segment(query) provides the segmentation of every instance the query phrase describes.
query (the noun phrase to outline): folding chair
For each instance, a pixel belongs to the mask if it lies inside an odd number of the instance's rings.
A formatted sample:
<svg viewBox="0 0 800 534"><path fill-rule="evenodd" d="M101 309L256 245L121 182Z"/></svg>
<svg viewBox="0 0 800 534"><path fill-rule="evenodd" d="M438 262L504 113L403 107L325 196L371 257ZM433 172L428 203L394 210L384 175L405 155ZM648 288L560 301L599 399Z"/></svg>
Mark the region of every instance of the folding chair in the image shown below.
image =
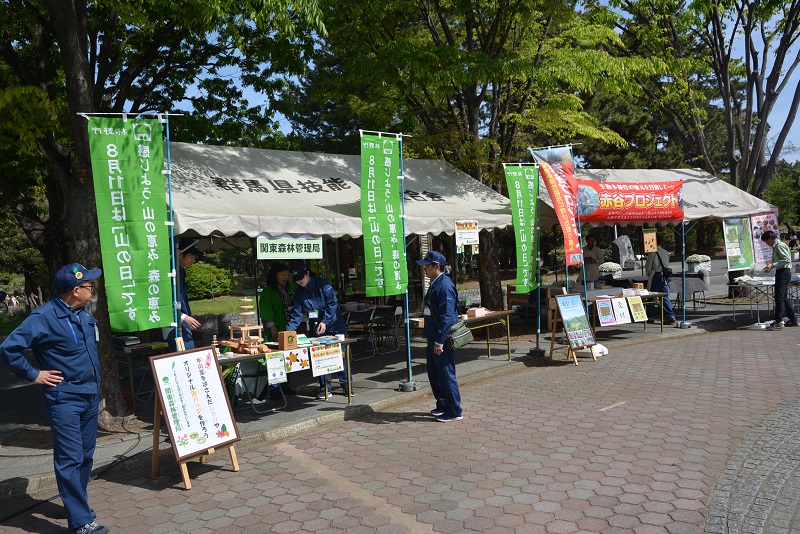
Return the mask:
<svg viewBox="0 0 800 534"><path fill-rule="evenodd" d="M362 360L374 356L378 352L375 333L372 325L372 321L375 307L362 310L352 311L347 314L346 322L347 336L359 340L359 349L351 354L356 355L365 352L371 352L371 356L365 356L358 358L351 358L352 361Z"/></svg>
<svg viewBox="0 0 800 534"><path fill-rule="evenodd" d="M259 406L264 406L269 404L269 400L264 401L257 405L260 380L261 378L265 378L263 387L269 385L268 380L268 373L266 367L258 361L249 361L236 364L231 380L234 390L234 397L239 389L243 392L255 413L260 414L274 412L287 407L288 403L282 388L276 388L280 393L282 405L260 410Z"/></svg>
<svg viewBox="0 0 800 534"><path fill-rule="evenodd" d="M378 354L386 354L399 350L399 338L398 334L399 326L399 322L398 317L402 316L402 306L377 306L373 315L372 324L373 331L377 338ZM395 347L390 350L382 350L391 339Z"/></svg>

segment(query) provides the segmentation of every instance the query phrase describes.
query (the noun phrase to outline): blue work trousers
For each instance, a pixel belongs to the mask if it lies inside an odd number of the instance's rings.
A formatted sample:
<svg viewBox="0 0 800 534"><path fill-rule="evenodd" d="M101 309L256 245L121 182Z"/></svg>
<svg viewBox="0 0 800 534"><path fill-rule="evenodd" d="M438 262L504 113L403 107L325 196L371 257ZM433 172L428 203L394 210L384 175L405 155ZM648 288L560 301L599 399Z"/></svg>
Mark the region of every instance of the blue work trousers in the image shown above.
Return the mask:
<svg viewBox="0 0 800 534"><path fill-rule="evenodd" d="M776 321L782 321L783 317L787 317L790 322L796 322L797 319L792 301L788 294L788 287L791 280L791 269L787 268L782 268L775 271L774 301L775 307L775 317Z"/></svg>
<svg viewBox="0 0 800 534"><path fill-rule="evenodd" d="M53 440L53 457L55 473L59 494L66 510L69 529L77 529L93 521L87 490L92 468L98 427L98 394L65 392L54 388L44 391L44 403L45 411L50 423Z"/></svg>
<svg viewBox="0 0 800 534"><path fill-rule="evenodd" d="M461 417L462 413L460 393L456 376L455 362L454 358L455 352L444 345L442 355L434 355L434 341L429 340L426 348L427 372L432 391L436 401L436 408L443 411L446 417Z"/></svg>
<svg viewBox="0 0 800 534"><path fill-rule="evenodd" d="M657 292L661 292L665 293L663 298L664 320L667 321L674 319L674 313L669 296L669 280L664 278L663 274L660 272L655 272L651 282L650 291ZM647 304L647 312L650 319L660 320L660 311L656 304Z"/></svg>

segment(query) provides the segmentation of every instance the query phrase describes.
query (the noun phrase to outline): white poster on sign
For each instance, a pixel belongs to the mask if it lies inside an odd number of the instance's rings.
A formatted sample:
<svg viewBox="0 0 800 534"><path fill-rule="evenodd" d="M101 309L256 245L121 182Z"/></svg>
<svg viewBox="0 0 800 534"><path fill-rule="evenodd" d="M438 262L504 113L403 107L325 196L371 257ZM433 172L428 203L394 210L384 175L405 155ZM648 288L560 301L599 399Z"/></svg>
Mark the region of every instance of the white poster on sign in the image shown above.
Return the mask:
<svg viewBox="0 0 800 534"><path fill-rule="evenodd" d="M479 228L477 220L462 220L460 221L455 221L455 236L456 246L459 247L466 245L479 245Z"/></svg>
<svg viewBox="0 0 800 534"><path fill-rule="evenodd" d="M341 346L339 343L332 345L326 345L312 346L310 349L310 355L312 366L312 375L315 377L344 370L343 357Z"/></svg>
<svg viewBox="0 0 800 534"><path fill-rule="evenodd" d="M287 373L286 360L284 354L281 352L277 352L273 353L267 353L265 356L266 362L266 366L268 373L268 380L269 384L278 384L287 382Z"/></svg>
<svg viewBox="0 0 800 534"><path fill-rule="evenodd" d="M237 442L240 438L213 348L207 347L150 358L151 367L174 452L178 462L207 453L208 449L222 447Z"/></svg>
<svg viewBox="0 0 800 534"><path fill-rule="evenodd" d="M321 259L323 255L322 237L304 238L279 238L257 237L257 259L278 259L282 260L293 259Z"/></svg>
<svg viewBox="0 0 800 534"><path fill-rule="evenodd" d="M770 230L776 233L780 240L780 233L777 214L773 212L769 212L750 216L750 222L752 235L754 246L754 258L756 265L756 270L762 270L766 264L767 260L771 260L772 256L772 248L762 241L761 237L765 232Z"/></svg>

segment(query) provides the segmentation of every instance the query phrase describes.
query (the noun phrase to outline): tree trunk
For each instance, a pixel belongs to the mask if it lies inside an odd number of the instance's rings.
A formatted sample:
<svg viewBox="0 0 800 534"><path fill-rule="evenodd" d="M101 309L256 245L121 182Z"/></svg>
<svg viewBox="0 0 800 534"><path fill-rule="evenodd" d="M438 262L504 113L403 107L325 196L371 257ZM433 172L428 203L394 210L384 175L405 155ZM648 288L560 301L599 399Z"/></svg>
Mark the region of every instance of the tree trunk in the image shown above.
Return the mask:
<svg viewBox="0 0 800 534"><path fill-rule="evenodd" d="M500 249L495 230L481 230L480 234L479 255L479 278L481 297L481 306L491 310L502 310L502 293L498 267ZM490 327L491 337L500 336L505 334L501 326Z"/></svg>

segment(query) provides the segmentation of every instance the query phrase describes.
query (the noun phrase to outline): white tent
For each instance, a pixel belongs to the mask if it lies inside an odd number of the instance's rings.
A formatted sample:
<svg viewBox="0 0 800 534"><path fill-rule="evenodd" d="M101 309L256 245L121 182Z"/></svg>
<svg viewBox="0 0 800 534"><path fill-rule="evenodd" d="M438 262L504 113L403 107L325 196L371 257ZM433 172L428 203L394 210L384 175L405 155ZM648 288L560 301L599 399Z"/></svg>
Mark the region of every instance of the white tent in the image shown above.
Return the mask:
<svg viewBox="0 0 800 534"><path fill-rule="evenodd" d="M175 229L177 234L194 233L200 236L220 235L277 236L287 234L337 237L362 235L360 211L360 156L172 143L170 147L172 168ZM454 233L454 220L468 219L478 220L480 228L503 228L512 224L508 199L443 161L405 159L404 163L406 199L406 234Z"/></svg>
<svg viewBox="0 0 800 534"><path fill-rule="evenodd" d="M601 182L620 182L635 183L662 182L683 180L684 217L687 222L703 219L720 219L730 217L739 217L778 210L774 206L706 172L696 169L576 169L576 178ZM552 203L543 182L540 181L541 214L540 219L542 228L549 228L559 223L552 207ZM660 222L676 224L675 220ZM639 222L631 220L632 225Z"/></svg>

